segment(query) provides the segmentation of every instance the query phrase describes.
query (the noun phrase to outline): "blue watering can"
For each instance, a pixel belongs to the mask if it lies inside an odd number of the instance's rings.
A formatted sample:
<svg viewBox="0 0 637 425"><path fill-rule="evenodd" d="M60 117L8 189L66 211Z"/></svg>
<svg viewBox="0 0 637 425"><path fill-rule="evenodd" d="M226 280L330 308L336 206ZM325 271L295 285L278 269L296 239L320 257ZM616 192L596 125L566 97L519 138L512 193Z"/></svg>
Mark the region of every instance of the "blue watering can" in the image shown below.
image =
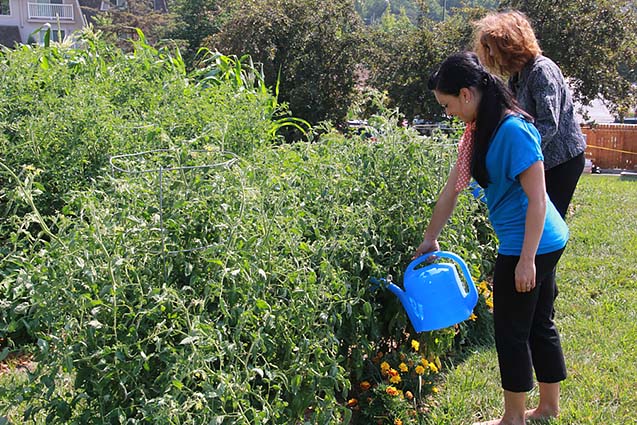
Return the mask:
<svg viewBox="0 0 637 425"><path fill-rule="evenodd" d="M404 291L392 283L386 285L389 290L398 296L416 332L430 331L451 326L469 318L477 302L478 294L466 264L461 258L451 252L441 251L433 251L417 258L408 265L404 275ZM455 264L443 263L434 263L418 268L430 256L452 259L459 264L468 286L468 292L459 277Z"/></svg>

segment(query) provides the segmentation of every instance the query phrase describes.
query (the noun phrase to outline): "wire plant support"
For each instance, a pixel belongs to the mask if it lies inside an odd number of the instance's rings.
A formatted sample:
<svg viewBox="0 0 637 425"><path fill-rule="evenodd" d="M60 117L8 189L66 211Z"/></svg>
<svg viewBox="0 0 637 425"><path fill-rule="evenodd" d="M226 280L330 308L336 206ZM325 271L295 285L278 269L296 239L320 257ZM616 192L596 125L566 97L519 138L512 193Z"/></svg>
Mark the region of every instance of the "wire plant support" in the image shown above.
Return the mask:
<svg viewBox="0 0 637 425"><path fill-rule="evenodd" d="M187 154L214 154L229 157L226 161L197 165L187 165L165 166L161 164L138 168L130 166L130 159L136 164L146 163L146 157L160 156L165 154L176 155L184 153L177 149L157 149L127 154L122 154L111 156L109 162L111 169L111 175L114 179L117 173L132 175L156 174L157 192L159 220L159 228L161 244L161 249L150 253L162 255L164 281L167 282L167 256L203 250L208 248L212 245L204 245L193 247L186 247L179 249L167 249L167 229L165 223L165 200L164 196L166 180L166 173L173 172L184 174L189 171L204 170L212 170L222 168L230 168L241 159L233 152L223 151L193 150ZM121 165L120 162L128 164L128 166Z"/></svg>

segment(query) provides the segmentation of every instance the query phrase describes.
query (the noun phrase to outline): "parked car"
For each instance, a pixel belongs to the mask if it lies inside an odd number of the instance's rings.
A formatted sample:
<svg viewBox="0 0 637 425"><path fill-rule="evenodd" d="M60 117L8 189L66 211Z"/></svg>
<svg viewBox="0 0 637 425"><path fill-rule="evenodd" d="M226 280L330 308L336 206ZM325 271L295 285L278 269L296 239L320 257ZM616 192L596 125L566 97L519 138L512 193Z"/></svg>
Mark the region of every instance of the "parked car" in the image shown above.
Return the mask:
<svg viewBox="0 0 637 425"><path fill-rule="evenodd" d="M445 134L449 134L454 132L457 129L448 122L449 121L435 122L427 121L418 117L413 119L412 123L412 127L417 130L419 134L426 136L432 136L434 132L439 131Z"/></svg>
<svg viewBox="0 0 637 425"><path fill-rule="evenodd" d="M637 124L637 117L624 117L623 120L621 120L617 118L615 119L615 123L632 124Z"/></svg>

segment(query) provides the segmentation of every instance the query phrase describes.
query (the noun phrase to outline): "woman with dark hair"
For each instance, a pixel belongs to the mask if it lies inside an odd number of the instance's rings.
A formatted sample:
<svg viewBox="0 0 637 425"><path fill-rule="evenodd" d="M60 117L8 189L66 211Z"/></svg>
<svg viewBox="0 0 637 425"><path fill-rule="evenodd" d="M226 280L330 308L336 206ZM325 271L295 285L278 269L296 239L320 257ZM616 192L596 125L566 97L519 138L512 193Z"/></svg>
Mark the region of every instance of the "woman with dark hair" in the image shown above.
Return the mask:
<svg viewBox="0 0 637 425"><path fill-rule="evenodd" d="M472 175L484 189L491 223L498 237L499 244L493 279L495 337L505 404L503 418L481 424L524 424L527 418L541 418L557 416L559 408L559 383L566 378L566 369L558 332L553 321L556 290L554 270L568 240L568 228L545 191L543 159L538 131L532 123L532 118L521 109L504 83L484 69L475 53L466 52L449 56L429 79L429 87L447 114L455 116L467 123L467 130L459 147L458 158L438 199L422 242L415 252L416 256L439 249L438 238L455 207L458 195L468 184ZM533 370L540 384L540 403L535 410L525 411L526 393L533 389Z"/></svg>
<svg viewBox="0 0 637 425"><path fill-rule="evenodd" d="M518 11L493 13L474 23L476 29L474 47L481 61L492 71L509 78L509 86L521 107L535 118L535 124L542 138L541 145L544 158L545 178L548 195L562 216L565 217L578 181L584 169L586 143L580 127L575 118L573 101L569 88L558 66L550 59L543 56L531 24L525 15Z"/></svg>

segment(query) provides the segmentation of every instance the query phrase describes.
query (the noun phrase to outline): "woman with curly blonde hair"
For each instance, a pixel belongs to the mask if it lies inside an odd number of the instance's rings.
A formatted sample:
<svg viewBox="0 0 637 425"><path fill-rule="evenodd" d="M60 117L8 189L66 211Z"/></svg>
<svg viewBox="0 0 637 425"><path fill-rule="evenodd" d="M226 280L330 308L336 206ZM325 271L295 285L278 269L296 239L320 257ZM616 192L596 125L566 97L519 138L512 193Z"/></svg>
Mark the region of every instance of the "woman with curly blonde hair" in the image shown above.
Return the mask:
<svg viewBox="0 0 637 425"><path fill-rule="evenodd" d="M524 14L517 10L490 14L478 21L474 22L475 30L474 48L483 64L492 71L508 78L509 87L514 94L520 106L535 119L535 124L542 138L541 145L544 157L545 177L548 196L564 218L579 178L584 168L586 143L580 127L575 118L572 95L560 69L553 61L543 55L530 22Z"/></svg>

